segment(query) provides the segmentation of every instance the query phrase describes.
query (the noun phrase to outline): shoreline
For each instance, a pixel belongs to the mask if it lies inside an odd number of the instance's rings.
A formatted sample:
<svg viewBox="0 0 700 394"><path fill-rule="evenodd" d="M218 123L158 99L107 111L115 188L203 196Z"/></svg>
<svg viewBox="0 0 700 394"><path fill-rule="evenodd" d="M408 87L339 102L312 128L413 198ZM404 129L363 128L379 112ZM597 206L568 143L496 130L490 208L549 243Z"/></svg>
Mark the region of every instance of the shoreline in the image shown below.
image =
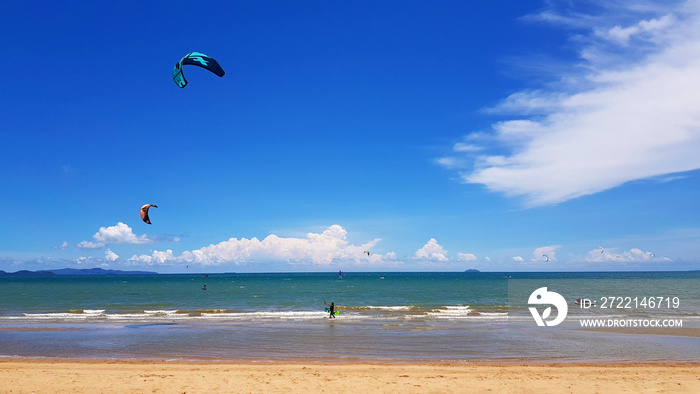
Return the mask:
<svg viewBox="0 0 700 394"><path fill-rule="evenodd" d="M191 359L137 359L81 358L0 356L0 367L7 363L33 363L116 364L166 364L205 365L209 364L218 365L224 364L233 365L398 365L414 365L418 366L429 365L470 366L483 367L497 366L510 367L514 366L529 367L539 366L560 367L570 366L579 367L593 366L602 367L686 366L700 368L700 361L676 361L662 360L640 361L597 361L538 359L481 359L473 360L469 359L459 360L423 359L419 360L411 359L393 359L385 358L381 359L365 358L342 359L322 358L313 359L297 358L279 359L275 358L265 359L248 359L242 358L189 360Z"/></svg>
<svg viewBox="0 0 700 394"><path fill-rule="evenodd" d="M525 392L552 393L575 392L700 392L700 362L614 362L530 363L423 361L398 362L383 360L324 361L312 362L305 360L226 360L199 362L181 361L62 359L30 359L0 358L0 379L3 383L3 391L10 393L45 392L200 392L204 391L237 392L319 392L326 391L354 393L374 391L387 392Z"/></svg>
<svg viewBox="0 0 700 394"><path fill-rule="evenodd" d="M700 367L700 361L692 360L655 360L641 361L637 360L546 358L507 358L481 359L430 359L386 358L312 357L258 358L254 357L230 358L137 358L65 357L0 355L0 364L13 362L22 363L31 363L116 364L189 364L214 365L221 364L244 365L387 365L439 365L462 366L608 366L678 366L682 365Z"/></svg>

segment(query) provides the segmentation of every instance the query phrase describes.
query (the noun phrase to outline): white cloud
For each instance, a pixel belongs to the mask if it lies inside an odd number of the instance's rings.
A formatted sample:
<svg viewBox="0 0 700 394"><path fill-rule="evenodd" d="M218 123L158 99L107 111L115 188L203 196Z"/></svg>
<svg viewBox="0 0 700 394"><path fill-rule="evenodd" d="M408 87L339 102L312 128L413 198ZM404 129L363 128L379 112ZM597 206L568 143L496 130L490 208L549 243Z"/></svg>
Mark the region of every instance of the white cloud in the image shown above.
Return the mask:
<svg viewBox="0 0 700 394"><path fill-rule="evenodd" d="M445 261L449 260L446 255L447 253L442 246L437 243L436 239L431 238L422 248L415 252L416 258L430 260L441 261Z"/></svg>
<svg viewBox="0 0 700 394"><path fill-rule="evenodd" d="M110 250L111 249L106 249L108 250L105 253L105 260L112 262L117 260L120 257L115 253Z"/></svg>
<svg viewBox="0 0 700 394"><path fill-rule="evenodd" d="M76 245L78 248L85 249L98 249L102 248L107 245L104 244L96 243L89 241L81 241L80 243Z"/></svg>
<svg viewBox="0 0 700 394"><path fill-rule="evenodd" d="M678 22L673 15L669 14L647 20L642 20L633 25L624 27L619 25L606 29L598 28L594 28L594 35L601 38L611 41L617 44L626 46L636 37L645 40L654 40L656 36L665 32L674 24Z"/></svg>
<svg viewBox="0 0 700 394"><path fill-rule="evenodd" d="M553 262L557 261L556 251L560 246L547 246L536 248L533 252L533 261L546 262Z"/></svg>
<svg viewBox="0 0 700 394"><path fill-rule="evenodd" d="M475 261L478 259L477 258L474 254L468 253L463 253L459 252L457 257L458 261Z"/></svg>
<svg viewBox="0 0 700 394"><path fill-rule="evenodd" d="M154 265L165 265L169 263L177 262L172 250L169 249L165 251L153 251L151 255L132 256L129 261L133 263L140 263L153 266Z"/></svg>
<svg viewBox="0 0 700 394"><path fill-rule="evenodd" d="M636 21L622 25L617 17L620 10L592 17L580 14L559 18L551 10L540 15L540 20L556 21L588 30L588 35L584 37L580 55L585 67L571 67L577 70L586 70L584 74L557 75L559 83L537 91L516 92L495 109L514 113L524 118L495 123L493 127L492 149L479 153L475 144L457 144L453 150L456 157L438 159L446 168L456 168L460 158L470 157L473 163L472 171L461 175L466 182L485 185L491 191L524 198L529 206L553 204L617 187L629 181L700 169L700 116L697 109L700 96L700 12L696 2L688 2L680 6L668 5L660 15L649 17L650 8L645 8ZM631 6L626 15L637 15Z"/></svg>
<svg viewBox="0 0 700 394"><path fill-rule="evenodd" d="M452 157L443 157L436 160L437 164L449 169L457 169L462 168L466 166L467 162L464 158Z"/></svg>
<svg viewBox="0 0 700 394"><path fill-rule="evenodd" d="M453 147L454 151L459 152L471 152L483 150L483 147L477 145L466 143L456 143Z"/></svg>
<svg viewBox="0 0 700 394"><path fill-rule="evenodd" d="M339 225L333 225L321 233L308 233L305 238L286 238L271 234L261 241L256 238L246 239L233 238L195 250L183 252L180 256L175 256L172 250L160 251L155 251L148 255L133 256L128 260L132 263L142 263L150 265L159 265L179 263L208 265L220 265L228 263L236 264L262 262L269 262L308 263L318 266L327 266L340 260L357 266L368 266L384 263L394 264L396 258L395 253L380 254L372 253L368 256L363 252L373 248L382 239L376 239L358 246L350 244L347 240L347 231Z"/></svg>
<svg viewBox="0 0 700 394"><path fill-rule="evenodd" d="M79 265L85 264L88 265L93 264L99 259L97 259L90 257L82 256L75 259L75 263Z"/></svg>
<svg viewBox="0 0 700 394"><path fill-rule="evenodd" d="M664 257L658 257L653 253L648 251L644 251L638 248L633 248L628 251L618 252L612 249L604 249L598 248L588 252L585 261L590 262L656 262L671 261L671 259Z"/></svg>
<svg viewBox="0 0 700 394"><path fill-rule="evenodd" d="M511 260L518 262L524 262L524 259L520 256L515 256L511 258L513 259Z"/></svg>
<svg viewBox="0 0 700 394"><path fill-rule="evenodd" d="M83 249L99 249L104 247L109 244L142 244L154 242L154 239L144 234L140 236L135 235L129 226L119 221L118 225L106 227L101 227L97 233L93 235L94 242L92 241L83 241L76 245L77 247Z"/></svg>

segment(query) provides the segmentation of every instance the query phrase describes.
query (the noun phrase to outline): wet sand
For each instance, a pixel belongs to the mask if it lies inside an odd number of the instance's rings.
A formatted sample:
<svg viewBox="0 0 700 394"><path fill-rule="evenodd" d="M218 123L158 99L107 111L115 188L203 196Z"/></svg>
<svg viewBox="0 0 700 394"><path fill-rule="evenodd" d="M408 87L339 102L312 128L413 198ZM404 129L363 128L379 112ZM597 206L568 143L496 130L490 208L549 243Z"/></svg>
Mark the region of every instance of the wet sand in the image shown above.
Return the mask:
<svg viewBox="0 0 700 394"><path fill-rule="evenodd" d="M146 392L179 393L213 392L270 393L282 392L383 393L459 393L463 392L580 393L700 392L700 363L534 363L382 362L317 362L301 361L293 362L207 361L193 362L171 361L128 361L17 359L0 359L0 393L61 393L139 393Z"/></svg>

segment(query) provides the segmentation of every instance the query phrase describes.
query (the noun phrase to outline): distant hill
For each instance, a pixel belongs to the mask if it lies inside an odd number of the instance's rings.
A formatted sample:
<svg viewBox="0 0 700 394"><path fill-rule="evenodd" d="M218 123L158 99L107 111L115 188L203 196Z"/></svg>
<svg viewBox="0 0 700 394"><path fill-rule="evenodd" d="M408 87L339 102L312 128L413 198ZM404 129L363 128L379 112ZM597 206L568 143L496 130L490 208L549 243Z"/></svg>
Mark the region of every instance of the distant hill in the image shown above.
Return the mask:
<svg viewBox="0 0 700 394"><path fill-rule="evenodd" d="M477 269L468 269L464 271L467 273L476 273L481 272Z"/></svg>
<svg viewBox="0 0 700 394"><path fill-rule="evenodd" d="M10 273L0 270L0 276L51 276L55 275L55 274L49 271L35 271L21 270L16 272Z"/></svg>
<svg viewBox="0 0 700 394"><path fill-rule="evenodd" d="M143 271L133 271L111 270L106 270L101 268L81 269L64 268L64 269L51 270L31 271L23 270L12 273L10 273L0 270L0 276L41 276L64 275L134 275L153 274L157 274L157 272Z"/></svg>

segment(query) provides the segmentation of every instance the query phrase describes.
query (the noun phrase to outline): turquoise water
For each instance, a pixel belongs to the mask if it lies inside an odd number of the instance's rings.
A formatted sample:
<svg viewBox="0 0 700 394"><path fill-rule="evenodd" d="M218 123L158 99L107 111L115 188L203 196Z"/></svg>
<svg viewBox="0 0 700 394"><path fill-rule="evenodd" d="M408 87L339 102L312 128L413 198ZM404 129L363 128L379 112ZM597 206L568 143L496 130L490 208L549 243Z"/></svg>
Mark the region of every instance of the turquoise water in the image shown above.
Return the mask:
<svg viewBox="0 0 700 394"><path fill-rule="evenodd" d="M657 272L649 273L344 273L341 281L337 273L304 273L177 275L33 276L0 276L0 357L79 357L117 359L316 359L483 360L604 361L700 360L700 341L692 330L700 326L700 272ZM537 327L528 309L528 295L542 285L559 292L570 304L566 322L556 327ZM582 317L608 318L683 319L683 328L665 328L654 332L604 332L582 329L578 321ZM598 300L615 296L633 298L660 297L669 302L669 308L578 308L574 300L583 297ZM322 311L332 301L341 312L334 320Z"/></svg>
<svg viewBox="0 0 700 394"><path fill-rule="evenodd" d="M292 274L212 274L207 277L200 275L158 275L13 277L0 278L1 289L0 314L33 313L58 313L73 310L104 310L108 315L147 310L223 310L241 312L309 312L323 310L325 303L333 302L348 310L359 310L373 306L407 306L419 308L430 308L468 303L489 308L506 305L507 299L507 276L499 274L433 273L346 273L341 282L337 274L321 273L296 273ZM201 290L205 282L208 290Z"/></svg>

